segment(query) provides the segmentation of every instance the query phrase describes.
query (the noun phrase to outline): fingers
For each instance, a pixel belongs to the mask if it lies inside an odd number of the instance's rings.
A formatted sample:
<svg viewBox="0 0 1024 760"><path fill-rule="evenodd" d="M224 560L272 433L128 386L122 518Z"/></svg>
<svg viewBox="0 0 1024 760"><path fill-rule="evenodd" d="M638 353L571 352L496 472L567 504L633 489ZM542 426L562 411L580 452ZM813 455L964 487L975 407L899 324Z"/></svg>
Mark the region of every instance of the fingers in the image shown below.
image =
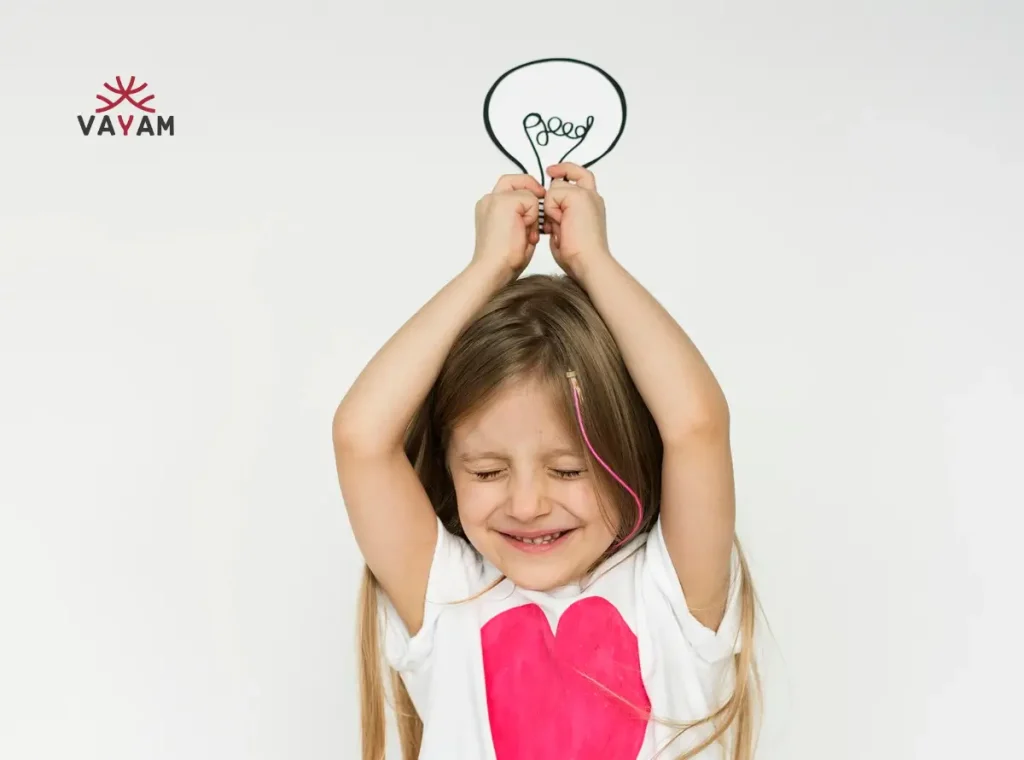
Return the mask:
<svg viewBox="0 0 1024 760"><path fill-rule="evenodd" d="M549 235L549 245L553 253L558 254L559 252L560 240L560 224L551 221L546 215L544 227L545 233Z"/></svg>
<svg viewBox="0 0 1024 760"><path fill-rule="evenodd" d="M561 206L561 196L559 196L557 188L553 188L549 192L545 206L545 221L550 221L556 224L560 224L563 216L563 210Z"/></svg>
<svg viewBox="0 0 1024 760"><path fill-rule="evenodd" d="M589 190L596 191L596 179L593 173L586 169L576 164L569 162L565 162L547 167L547 174L554 180L563 180L576 183L578 186Z"/></svg>
<svg viewBox="0 0 1024 760"><path fill-rule="evenodd" d="M513 174L500 177L491 194L503 193L514 199L518 212L523 218L528 230L532 229L539 241L539 231L537 227L539 220L539 200L545 196L545 188L529 174Z"/></svg>
<svg viewBox="0 0 1024 760"><path fill-rule="evenodd" d="M545 216L550 218L557 224L561 223L565 205L577 188L596 193L596 180L594 174L588 170L574 163L565 162L547 167L546 173L553 177L546 197Z"/></svg>
<svg viewBox="0 0 1024 760"><path fill-rule="evenodd" d="M528 191L538 198L544 197L544 188L532 175L526 174L513 174L501 176L492 191L494 193L523 190Z"/></svg>
<svg viewBox="0 0 1024 760"><path fill-rule="evenodd" d="M510 194L515 200L517 211L522 217L527 228L536 227L539 221L539 199L529 190L517 190Z"/></svg>

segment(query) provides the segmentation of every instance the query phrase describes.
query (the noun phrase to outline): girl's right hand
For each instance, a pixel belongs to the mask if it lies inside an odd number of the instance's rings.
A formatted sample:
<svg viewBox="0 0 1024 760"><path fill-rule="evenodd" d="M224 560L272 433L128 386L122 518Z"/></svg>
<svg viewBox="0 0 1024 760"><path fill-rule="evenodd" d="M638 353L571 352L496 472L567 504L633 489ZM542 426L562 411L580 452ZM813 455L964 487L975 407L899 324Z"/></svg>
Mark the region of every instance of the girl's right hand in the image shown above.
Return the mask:
<svg viewBox="0 0 1024 760"><path fill-rule="evenodd" d="M477 202L475 212L476 242L472 263L499 268L512 279L518 277L530 262L540 236L538 227L539 213L539 200L546 194L543 186L530 175L526 174L502 175L492 191Z"/></svg>

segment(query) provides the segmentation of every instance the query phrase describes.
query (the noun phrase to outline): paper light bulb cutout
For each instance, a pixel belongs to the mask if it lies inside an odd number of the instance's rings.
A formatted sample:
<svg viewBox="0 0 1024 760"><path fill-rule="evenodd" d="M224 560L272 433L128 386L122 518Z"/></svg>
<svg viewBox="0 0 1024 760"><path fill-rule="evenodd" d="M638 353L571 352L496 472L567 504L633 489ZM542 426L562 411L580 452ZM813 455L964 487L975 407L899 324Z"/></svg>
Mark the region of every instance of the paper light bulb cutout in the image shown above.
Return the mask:
<svg viewBox="0 0 1024 760"><path fill-rule="evenodd" d="M621 136L626 122L626 102L622 88L611 76L595 65L570 58L547 58L522 64L506 72L494 82L484 101L484 121L488 134L497 147L524 173L532 175L545 188L549 182L544 168L566 160L588 168L609 153ZM543 202L540 222L543 227Z"/></svg>

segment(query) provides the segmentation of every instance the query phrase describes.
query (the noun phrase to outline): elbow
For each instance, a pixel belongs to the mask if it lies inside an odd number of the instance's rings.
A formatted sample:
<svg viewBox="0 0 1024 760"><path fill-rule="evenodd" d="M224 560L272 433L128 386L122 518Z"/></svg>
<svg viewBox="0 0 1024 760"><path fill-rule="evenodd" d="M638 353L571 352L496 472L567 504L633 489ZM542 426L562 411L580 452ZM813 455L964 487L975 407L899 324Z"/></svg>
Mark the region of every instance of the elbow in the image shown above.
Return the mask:
<svg viewBox="0 0 1024 760"><path fill-rule="evenodd" d="M371 424L361 420L350 414L340 405L334 415L332 422L332 440L336 451L356 452L361 454L390 453L403 447L403 441L384 434L379 423Z"/></svg>
<svg viewBox="0 0 1024 760"><path fill-rule="evenodd" d="M702 414L697 416L697 429L714 432L722 432L727 433L731 423L730 410L727 401L723 395L713 403L709 404Z"/></svg>
<svg viewBox="0 0 1024 760"><path fill-rule="evenodd" d="M349 449L367 441L369 436L359 428L361 427L344 406L339 406L332 420L332 439L336 448L342 448Z"/></svg>
<svg viewBox="0 0 1024 760"><path fill-rule="evenodd" d="M700 408L692 410L676 419L659 425L659 431L665 444L699 439L712 439L718 437L728 437L730 429L730 411L724 397L711 403L704 404Z"/></svg>
<svg viewBox="0 0 1024 760"><path fill-rule="evenodd" d="M728 402L722 389L716 384L714 392L698 404L691 415L691 427L698 432L727 432L730 425L730 411Z"/></svg>

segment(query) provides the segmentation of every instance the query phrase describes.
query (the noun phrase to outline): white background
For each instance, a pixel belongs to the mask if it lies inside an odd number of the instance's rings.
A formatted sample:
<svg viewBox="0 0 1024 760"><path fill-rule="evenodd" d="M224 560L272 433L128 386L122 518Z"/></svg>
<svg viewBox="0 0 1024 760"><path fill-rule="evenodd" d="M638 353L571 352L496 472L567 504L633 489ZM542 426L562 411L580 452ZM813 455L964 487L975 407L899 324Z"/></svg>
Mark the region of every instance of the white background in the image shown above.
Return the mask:
<svg viewBox="0 0 1024 760"><path fill-rule="evenodd" d="M1024 9L1016 2L539 3L95 2L4 0L0 17L0 756L8 760L354 759L359 749L353 627L359 560L339 496L330 437L332 411L353 379L386 338L469 260L473 204L510 165L487 139L480 113L488 86L508 68L538 57L569 55L601 65L624 86L630 113L621 143L596 167L615 254L677 317L706 354L732 402L741 534L773 635L765 638L768 709L760 759L1004 757L1019 744L1022 452L1024 417L1022 176ZM174 138L82 137L75 115L91 113L104 81L135 75L148 83L159 111L176 117ZM555 271L543 246L531 271Z"/></svg>

